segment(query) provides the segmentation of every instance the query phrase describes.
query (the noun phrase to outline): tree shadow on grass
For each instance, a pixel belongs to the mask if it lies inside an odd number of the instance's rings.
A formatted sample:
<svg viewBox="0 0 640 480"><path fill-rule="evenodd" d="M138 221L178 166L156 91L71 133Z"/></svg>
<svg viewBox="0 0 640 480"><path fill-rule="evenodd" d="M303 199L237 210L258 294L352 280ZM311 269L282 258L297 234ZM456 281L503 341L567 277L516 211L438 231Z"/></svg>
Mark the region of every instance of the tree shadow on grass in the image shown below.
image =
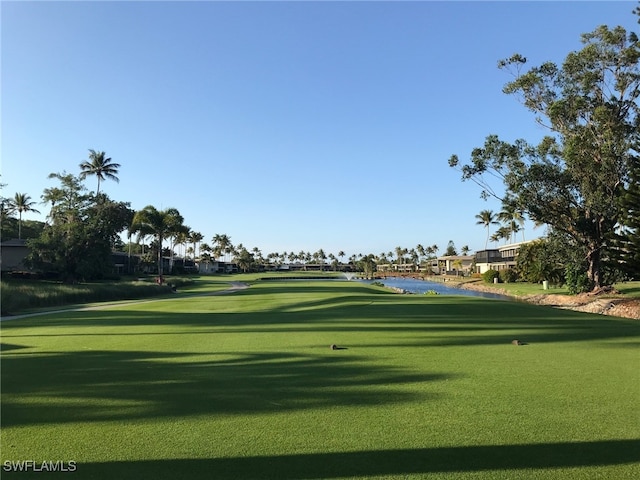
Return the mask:
<svg viewBox="0 0 640 480"><path fill-rule="evenodd" d="M639 469L637 463L640 459L640 440L608 440L584 442L514 445L472 446L302 454L206 459L181 459L99 462L78 464L76 474L85 478L105 479L116 478L125 480L142 478L165 479L185 478L192 479L210 478L218 480L243 479L259 479L300 480L386 476L424 475L434 473L475 472L502 470L515 470L514 475L535 476L535 469L554 469L622 465L628 465L629 477Z"/></svg>
<svg viewBox="0 0 640 480"><path fill-rule="evenodd" d="M230 297L201 297L194 306L189 299L178 300L164 311L144 306L138 308L84 312L70 312L49 317L2 322L3 338L16 342L28 336L105 335L172 335L220 332L229 333L291 332L364 333L405 333L412 336L407 346L435 346L492 345L506 344L517 338L532 344L550 342L568 342L627 338L630 342L640 337L640 324L636 321L575 312L516 302L465 297L443 296L426 297L375 293L363 286L346 287L317 284L310 286L302 284L293 287L288 284L243 290ZM28 326L73 327L74 331L21 332ZM287 294L286 300L273 295L279 291ZM317 292L318 296L300 296L296 294ZM94 327L123 327L105 331ZM344 342L338 338L330 341ZM268 297L261 296L267 291Z"/></svg>
<svg viewBox="0 0 640 480"><path fill-rule="evenodd" d="M293 411L309 408L388 404L434 399L437 394L417 394L402 387L406 383L443 381L454 377L443 373L424 374L397 367L371 366L356 356L313 355L278 353L175 353L124 351L82 351L78 352L5 356L2 361L2 401L1 422L5 428L18 425L153 418L176 416Z"/></svg>

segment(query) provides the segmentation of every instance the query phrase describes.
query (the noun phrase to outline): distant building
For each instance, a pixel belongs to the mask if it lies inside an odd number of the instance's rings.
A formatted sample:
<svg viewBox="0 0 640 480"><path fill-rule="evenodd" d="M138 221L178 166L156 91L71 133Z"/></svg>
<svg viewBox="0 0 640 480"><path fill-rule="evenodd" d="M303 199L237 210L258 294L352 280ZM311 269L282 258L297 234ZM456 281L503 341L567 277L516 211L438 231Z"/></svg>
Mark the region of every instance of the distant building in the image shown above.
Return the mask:
<svg viewBox="0 0 640 480"><path fill-rule="evenodd" d="M27 270L23 262L29 251L27 246L25 240L11 239L0 243L0 268L2 272L20 271Z"/></svg>
<svg viewBox="0 0 640 480"><path fill-rule="evenodd" d="M473 255L449 255L436 258L438 264L437 268L439 274L456 275L463 275L468 274L471 272L475 258Z"/></svg>
<svg viewBox="0 0 640 480"><path fill-rule="evenodd" d="M476 252L475 257L475 273L481 274L491 269L498 271L516 267L518 252L521 246L529 243L532 241L524 241L505 245L496 249L489 249Z"/></svg>

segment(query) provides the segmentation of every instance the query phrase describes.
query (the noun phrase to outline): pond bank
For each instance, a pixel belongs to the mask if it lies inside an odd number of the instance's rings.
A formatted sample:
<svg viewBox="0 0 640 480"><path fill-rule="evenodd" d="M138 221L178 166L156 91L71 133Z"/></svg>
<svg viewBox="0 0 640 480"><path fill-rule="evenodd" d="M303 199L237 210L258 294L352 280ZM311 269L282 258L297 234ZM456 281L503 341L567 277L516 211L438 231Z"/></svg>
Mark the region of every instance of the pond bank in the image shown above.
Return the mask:
<svg viewBox="0 0 640 480"><path fill-rule="evenodd" d="M595 295L591 293L585 293L577 295L568 295L548 293L519 295L501 287L487 284L481 280L446 276L433 276L425 277L416 273L408 273L382 276L381 279L394 277L401 278L412 278L418 280L443 283L448 287L499 295L537 305L544 305L584 312L633 319L640 319L640 299L626 296L618 293L609 293Z"/></svg>
<svg viewBox="0 0 640 480"><path fill-rule="evenodd" d="M640 299L634 298L628 298L621 294L604 294L596 295L589 293L585 293L577 295L545 294L515 295L502 288L478 282L461 282L457 288L486 292L499 293L519 300L538 305L544 305L584 312L634 319L640 319Z"/></svg>

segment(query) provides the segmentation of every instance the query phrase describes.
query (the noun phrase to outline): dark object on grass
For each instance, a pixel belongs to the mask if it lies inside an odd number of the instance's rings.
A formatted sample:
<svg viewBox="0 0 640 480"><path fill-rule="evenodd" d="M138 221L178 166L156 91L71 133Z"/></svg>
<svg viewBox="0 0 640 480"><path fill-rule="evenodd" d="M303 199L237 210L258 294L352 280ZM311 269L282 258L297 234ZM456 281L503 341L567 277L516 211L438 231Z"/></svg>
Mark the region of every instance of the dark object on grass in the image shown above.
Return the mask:
<svg viewBox="0 0 640 480"><path fill-rule="evenodd" d="M330 349L333 350L338 350L347 349L347 347L340 347L334 344L332 344L331 346L330 344Z"/></svg>
<svg viewBox="0 0 640 480"><path fill-rule="evenodd" d="M516 339L511 342L514 345L519 346L524 345L528 345L528 343L527 343Z"/></svg>

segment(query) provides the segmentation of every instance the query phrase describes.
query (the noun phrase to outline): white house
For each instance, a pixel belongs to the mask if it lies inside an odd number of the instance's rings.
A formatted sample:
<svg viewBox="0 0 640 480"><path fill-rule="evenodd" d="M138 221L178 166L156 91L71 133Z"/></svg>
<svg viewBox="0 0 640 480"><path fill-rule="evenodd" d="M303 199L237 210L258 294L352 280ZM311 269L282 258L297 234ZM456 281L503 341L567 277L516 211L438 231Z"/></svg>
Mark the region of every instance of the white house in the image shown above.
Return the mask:
<svg viewBox="0 0 640 480"><path fill-rule="evenodd" d="M491 269L498 271L510 268L514 268L516 264L518 252L521 246L529 243L532 241L524 241L505 245L496 249L481 250L475 253L475 273L481 274Z"/></svg>

